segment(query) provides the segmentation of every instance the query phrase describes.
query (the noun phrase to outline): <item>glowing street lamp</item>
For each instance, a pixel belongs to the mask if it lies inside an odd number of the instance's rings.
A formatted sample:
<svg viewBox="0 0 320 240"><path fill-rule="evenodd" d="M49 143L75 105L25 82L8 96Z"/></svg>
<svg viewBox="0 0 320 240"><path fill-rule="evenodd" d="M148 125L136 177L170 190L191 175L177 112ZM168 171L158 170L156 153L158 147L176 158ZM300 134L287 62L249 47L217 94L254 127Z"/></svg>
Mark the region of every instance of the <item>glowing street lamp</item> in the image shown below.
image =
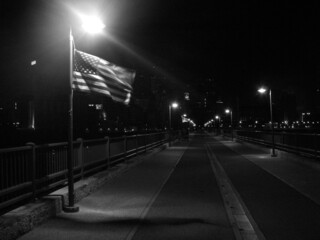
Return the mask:
<svg viewBox="0 0 320 240"><path fill-rule="evenodd" d="M267 92L268 90L269 92L269 96L270 112L271 123L272 137L272 152L271 156L274 157L276 157L275 150L274 133L273 115L272 104L272 92L270 88L268 89L267 89L263 87L262 87L258 89L258 92L261 94L263 94Z"/></svg>
<svg viewBox="0 0 320 240"><path fill-rule="evenodd" d="M172 108L175 109L179 107L179 104L176 102L174 102L170 104L169 107L169 130L171 130L171 123L172 125L171 120Z"/></svg>
<svg viewBox="0 0 320 240"><path fill-rule="evenodd" d="M179 104L176 102L172 102L174 103L169 104L169 146L171 146L171 136L172 138L171 133L172 127L171 118L172 112L172 108L175 109L179 107Z"/></svg>
<svg viewBox="0 0 320 240"><path fill-rule="evenodd" d="M171 104L172 108L177 108L179 106L178 103L174 102Z"/></svg>
<svg viewBox="0 0 320 240"><path fill-rule="evenodd" d="M215 119L218 120L218 128L220 125L220 116L219 115L215 115Z"/></svg>
<svg viewBox="0 0 320 240"><path fill-rule="evenodd" d="M268 90L266 88L262 87L258 89L258 92L262 94L263 94Z"/></svg>
<svg viewBox="0 0 320 240"><path fill-rule="evenodd" d="M73 89L72 85L73 75L73 63L74 45L74 41L71 28L70 26L69 41L70 48L69 59L69 82L70 86L69 101L69 109L68 113L69 117L68 145L68 160L67 164L68 170L68 194L69 200L68 206L64 206L64 212L75 212L79 211L79 207L74 206L75 201L74 190L73 167ZM97 33L101 31L105 26L101 21L94 17L82 17L83 23L83 28L88 32L93 33Z"/></svg>
<svg viewBox="0 0 320 240"><path fill-rule="evenodd" d="M226 109L225 112L226 114L230 114L231 120L230 119L231 123L231 137L233 142L233 114L231 109Z"/></svg>
<svg viewBox="0 0 320 240"><path fill-rule="evenodd" d="M86 32L94 34L102 32L102 29L106 27L105 26L101 20L95 16L82 16L82 20L83 22L82 27Z"/></svg>

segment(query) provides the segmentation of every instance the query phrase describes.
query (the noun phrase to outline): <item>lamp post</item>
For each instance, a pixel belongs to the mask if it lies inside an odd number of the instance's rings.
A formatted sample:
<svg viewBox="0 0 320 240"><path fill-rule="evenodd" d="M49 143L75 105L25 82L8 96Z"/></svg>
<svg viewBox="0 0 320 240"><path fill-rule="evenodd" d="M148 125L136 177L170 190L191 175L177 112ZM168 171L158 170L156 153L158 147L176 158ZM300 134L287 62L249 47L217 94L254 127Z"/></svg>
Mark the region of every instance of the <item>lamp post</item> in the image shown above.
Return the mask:
<svg viewBox="0 0 320 240"><path fill-rule="evenodd" d="M176 102L172 102L174 103L169 104L169 146L171 146L171 134L172 128L171 130L172 126L171 119L172 111L172 107L173 109L178 108L179 104Z"/></svg>
<svg viewBox="0 0 320 240"><path fill-rule="evenodd" d="M272 136L272 152L271 157L276 157L275 150L274 133L273 115L272 104L272 92L270 88L268 89L262 87L258 89L258 92L261 94L263 94L267 92L268 90L269 92L269 97L270 113L271 126Z"/></svg>
<svg viewBox="0 0 320 240"><path fill-rule="evenodd" d="M220 116L218 115L216 115L215 118L218 122L216 129L217 133L217 136L220 132ZM216 125L216 122L215 123Z"/></svg>
<svg viewBox="0 0 320 240"><path fill-rule="evenodd" d="M73 163L73 86L72 88L73 82L73 68L74 44L74 40L72 32L72 28L70 26L69 39L69 83L70 85L68 118L69 122L68 137L68 159L67 163L68 173L68 206L64 206L63 209L66 212L78 212L80 207L74 206L75 201L74 190L74 186ZM94 17L82 17L83 25L84 30L90 33L97 33L101 31L105 26L101 21Z"/></svg>
<svg viewBox="0 0 320 240"><path fill-rule="evenodd" d="M233 142L233 114L231 109L226 109L225 112L226 114L230 114L231 120L230 118L231 123L230 121L231 125L231 139Z"/></svg>

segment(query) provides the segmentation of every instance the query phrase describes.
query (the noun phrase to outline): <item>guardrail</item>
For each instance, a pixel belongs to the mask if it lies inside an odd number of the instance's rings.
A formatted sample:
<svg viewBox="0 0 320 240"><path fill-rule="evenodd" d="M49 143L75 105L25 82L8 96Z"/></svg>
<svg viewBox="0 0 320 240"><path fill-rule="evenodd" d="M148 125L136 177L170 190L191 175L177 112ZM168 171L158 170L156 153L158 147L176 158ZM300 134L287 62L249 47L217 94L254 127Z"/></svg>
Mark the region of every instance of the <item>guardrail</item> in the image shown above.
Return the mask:
<svg viewBox="0 0 320 240"><path fill-rule="evenodd" d="M275 131L274 136L275 148L281 150L289 152L314 158L320 158L320 134L316 133L301 133L285 132ZM272 147L272 132L266 131L254 131L238 130L234 130L234 137L240 140L256 143L266 145L264 146ZM227 135L231 134L230 130L224 130L224 134Z"/></svg>
<svg viewBox="0 0 320 240"><path fill-rule="evenodd" d="M30 143L22 147L0 149L0 215L22 203L38 198L67 184L67 158L68 144L66 142L41 145L37 145ZM73 142L73 149L74 153L73 162L74 180L78 180L84 177L108 168L153 148L162 145L168 141L168 135L165 131L161 133L147 134L120 137L89 140L78 139Z"/></svg>

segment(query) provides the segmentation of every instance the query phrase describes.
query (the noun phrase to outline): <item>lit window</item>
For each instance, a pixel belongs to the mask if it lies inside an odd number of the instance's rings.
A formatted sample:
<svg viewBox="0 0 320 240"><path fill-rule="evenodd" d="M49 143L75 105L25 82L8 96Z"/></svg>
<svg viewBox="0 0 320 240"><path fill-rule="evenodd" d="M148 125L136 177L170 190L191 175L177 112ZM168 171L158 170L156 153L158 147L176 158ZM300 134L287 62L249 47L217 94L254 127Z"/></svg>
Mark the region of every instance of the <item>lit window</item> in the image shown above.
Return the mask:
<svg viewBox="0 0 320 240"><path fill-rule="evenodd" d="M190 100L189 93L190 92L185 92L184 94L185 100L189 101Z"/></svg>

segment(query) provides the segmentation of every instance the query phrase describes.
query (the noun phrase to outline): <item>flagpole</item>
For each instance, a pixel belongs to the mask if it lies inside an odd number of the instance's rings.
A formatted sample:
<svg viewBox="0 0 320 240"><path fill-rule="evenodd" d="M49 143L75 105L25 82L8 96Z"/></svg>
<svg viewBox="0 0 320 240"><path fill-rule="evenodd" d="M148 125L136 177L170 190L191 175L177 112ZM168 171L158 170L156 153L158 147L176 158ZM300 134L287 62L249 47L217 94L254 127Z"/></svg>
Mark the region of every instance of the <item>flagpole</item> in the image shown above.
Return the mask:
<svg viewBox="0 0 320 240"><path fill-rule="evenodd" d="M78 212L80 207L74 206L75 200L74 192L73 165L73 90L72 86L73 72L73 61L74 43L73 39L72 30L70 26L69 45L70 50L69 57L69 79L70 83L69 104L69 108L68 115L69 119L68 140L68 156L67 160L68 174L68 206L63 207L65 212Z"/></svg>

